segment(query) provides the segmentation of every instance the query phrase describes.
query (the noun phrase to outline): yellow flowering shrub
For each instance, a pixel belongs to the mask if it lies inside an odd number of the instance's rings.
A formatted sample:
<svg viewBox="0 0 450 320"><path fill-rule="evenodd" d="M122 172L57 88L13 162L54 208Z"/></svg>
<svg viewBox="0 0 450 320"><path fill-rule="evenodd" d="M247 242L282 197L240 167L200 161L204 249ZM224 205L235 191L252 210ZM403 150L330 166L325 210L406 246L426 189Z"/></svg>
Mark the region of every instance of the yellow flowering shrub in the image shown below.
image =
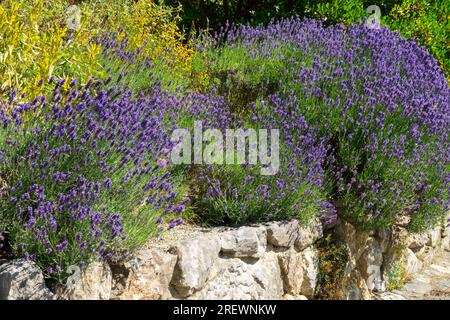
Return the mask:
<svg viewBox="0 0 450 320"><path fill-rule="evenodd" d="M125 36L128 37L131 48L143 48L143 52L152 60L162 60L170 66L175 73L181 73L190 72L190 63L193 51L189 46L183 44L184 38L177 25L180 18L176 9L163 7L157 5L151 0L134 0L105 1L98 0L96 1L84 1L79 5L82 13L81 20L82 28L89 30L94 30L100 28L104 31L119 31L119 40Z"/></svg>
<svg viewBox="0 0 450 320"><path fill-rule="evenodd" d="M178 76L189 74L192 51L189 46L182 44L183 37L177 26L177 17L173 14L177 11L159 6L150 0L117 0L113 1L101 0L81 1L74 10L68 9L74 1L58 0L5 0L0 3L0 88L9 87L33 97L39 94L46 87L37 85L41 79L47 80L52 76L57 78L76 77L81 83L85 82L92 76L106 76L106 71L100 62L101 47L90 40L101 32L118 32L119 38L128 37L132 49L142 47L143 52L150 60L162 62L170 67L170 71ZM76 28L69 30L71 21L77 21Z"/></svg>

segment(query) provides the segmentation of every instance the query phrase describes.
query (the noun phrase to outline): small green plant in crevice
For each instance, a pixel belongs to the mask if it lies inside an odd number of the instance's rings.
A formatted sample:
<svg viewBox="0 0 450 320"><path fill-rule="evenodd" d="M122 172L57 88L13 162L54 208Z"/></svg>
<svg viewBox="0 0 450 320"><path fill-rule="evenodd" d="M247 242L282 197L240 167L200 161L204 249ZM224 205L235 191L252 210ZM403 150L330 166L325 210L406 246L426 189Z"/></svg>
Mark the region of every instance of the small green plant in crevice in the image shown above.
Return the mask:
<svg viewBox="0 0 450 320"><path fill-rule="evenodd" d="M389 263L385 268L386 269L384 273L386 274L387 290L394 290L403 288L405 284L408 280L406 269L406 258L404 254L404 245L396 249L397 253L393 255L398 257Z"/></svg>
<svg viewBox="0 0 450 320"><path fill-rule="evenodd" d="M341 299L343 295L343 291L342 290L345 279L345 271L347 263L349 260L349 255L345 245L341 242L333 238L332 232L330 232L319 242L317 247L319 251L319 268L318 281L315 293L315 298L320 299Z"/></svg>

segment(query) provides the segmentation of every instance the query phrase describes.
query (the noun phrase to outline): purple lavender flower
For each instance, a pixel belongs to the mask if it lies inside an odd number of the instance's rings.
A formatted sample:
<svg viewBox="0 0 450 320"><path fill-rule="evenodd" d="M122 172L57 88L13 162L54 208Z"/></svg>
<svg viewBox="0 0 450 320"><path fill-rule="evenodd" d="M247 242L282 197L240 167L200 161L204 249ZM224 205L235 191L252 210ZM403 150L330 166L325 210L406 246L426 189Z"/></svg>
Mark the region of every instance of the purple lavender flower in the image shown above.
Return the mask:
<svg viewBox="0 0 450 320"><path fill-rule="evenodd" d="M68 242L69 241L65 240L64 241L60 243L57 245L56 246L56 250L57 252L61 252L65 250L68 246Z"/></svg>

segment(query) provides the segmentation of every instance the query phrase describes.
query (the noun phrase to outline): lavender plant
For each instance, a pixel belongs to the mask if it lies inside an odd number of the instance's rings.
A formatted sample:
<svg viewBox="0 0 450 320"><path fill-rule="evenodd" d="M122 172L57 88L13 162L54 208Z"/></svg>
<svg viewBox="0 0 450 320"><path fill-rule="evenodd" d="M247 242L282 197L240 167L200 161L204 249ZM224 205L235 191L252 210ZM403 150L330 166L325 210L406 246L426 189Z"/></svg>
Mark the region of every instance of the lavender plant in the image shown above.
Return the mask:
<svg viewBox="0 0 450 320"><path fill-rule="evenodd" d="M267 27L230 26L206 40L201 48L212 76L211 85L227 73L231 77L238 74L240 80L261 88L267 83L272 83L271 90L260 90L257 95L264 98L276 91L282 100L294 96L298 102L294 105L287 103L282 104L283 113L277 108L268 108L259 119L272 118L275 112L282 114L290 125L292 120L287 116L294 108L304 117L306 124L315 129L318 139L324 139L329 151L323 166L333 185L328 195L342 215L363 227L376 228L391 224L400 213L411 216L411 230L418 230L429 227L442 218L449 205L450 180L449 145L450 112L448 84L436 60L413 40L407 40L383 27L378 30L358 24L347 27L336 25L325 28L317 21L292 18L270 23ZM251 117L254 110L245 104L239 108ZM225 94L240 87L235 85L221 90ZM302 122L294 121L295 125L302 127ZM274 71L279 81L274 83ZM288 157L280 160L289 162Z"/></svg>
<svg viewBox="0 0 450 320"><path fill-rule="evenodd" d="M65 270L68 266L78 264L82 267L93 259L110 259L113 250L132 249L144 243L151 236L166 227L170 228L184 221L179 215L184 209L185 202L178 196L166 160L171 145L169 133L172 126L170 120L177 106L171 96L156 85L134 97L131 91L117 84L92 80L85 86L78 86L74 79L66 86L63 80L56 82L54 91L50 97L41 96L28 103L18 102L11 92L9 106L2 106L0 140L0 173L3 181L7 182L6 188L2 188L0 224L4 226L15 254L36 261L48 276L62 281L67 275ZM30 111L36 117L30 118Z"/></svg>
<svg viewBox="0 0 450 320"><path fill-rule="evenodd" d="M335 219L333 206L326 202L322 190L324 186L324 173L322 166L327 151L325 141L316 137L313 129L308 126L296 109L287 114L281 106L287 104L293 105L294 101L285 101L276 96L271 96L268 103L259 100L259 113L255 110L253 121L247 123L246 128L281 129L282 145L280 152L281 166L275 175L261 175L261 166L247 163L230 165L215 165L205 166L197 172L197 185L200 189L198 204L203 210L202 215L203 221L219 224L243 224L251 222L297 218L303 223L308 224L314 216L321 212L326 220ZM268 117L264 113L269 108L273 109L274 117ZM263 114L263 118L259 118L259 114Z"/></svg>
<svg viewBox="0 0 450 320"><path fill-rule="evenodd" d="M311 218L321 213L324 219L329 221L335 218L334 206L327 202L322 191L325 186L323 164L326 158L327 150L326 140L317 138L316 130L307 124L298 108L296 98L282 99L277 95L270 96L267 101L260 100L252 104L252 117L241 117L230 110L230 106L225 97L212 93L206 95L191 93L189 97L190 102L186 111L184 127L192 128L192 120L203 120L203 129L211 128L220 129L225 136L227 129L235 128L256 129L281 129L282 146L280 151L281 167L275 175L261 175L261 161L257 160L257 164L236 164L194 165L190 167L193 180L191 187L194 196L193 203L201 223L220 225L225 224L237 225L253 222L297 218L304 223L310 222ZM246 140L246 156L248 157L250 142Z"/></svg>
<svg viewBox="0 0 450 320"><path fill-rule="evenodd" d="M178 63L175 58L171 61L162 55L156 57L150 57L149 53L151 44L145 42L137 49L131 46L129 38L120 34L120 29L116 32L104 32L89 41L102 48L102 53L99 58L102 70L107 72L109 76L112 76L114 81L119 80L124 83L137 92L142 89L146 89L156 83L160 84L164 89L174 93L187 90L191 81L183 74L173 72L173 65Z"/></svg>

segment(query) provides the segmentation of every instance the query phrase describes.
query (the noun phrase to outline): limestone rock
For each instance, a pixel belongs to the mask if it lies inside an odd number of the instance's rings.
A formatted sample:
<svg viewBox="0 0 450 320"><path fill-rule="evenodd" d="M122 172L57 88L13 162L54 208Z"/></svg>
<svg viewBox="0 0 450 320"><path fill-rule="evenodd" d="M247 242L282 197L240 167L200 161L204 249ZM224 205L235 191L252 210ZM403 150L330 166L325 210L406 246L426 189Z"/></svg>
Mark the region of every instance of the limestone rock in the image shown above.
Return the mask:
<svg viewBox="0 0 450 320"><path fill-rule="evenodd" d="M301 293L309 298L313 298L317 282L318 272L318 256L317 252L313 247L309 247L302 252L303 268L303 279L301 289Z"/></svg>
<svg viewBox="0 0 450 320"><path fill-rule="evenodd" d="M178 256L178 260L175 269L173 277L171 282L182 297L187 297L197 290L201 289L210 277L210 271L218 257L221 247L220 240L215 236L211 235L205 237L188 240L183 241L171 248L170 252Z"/></svg>
<svg viewBox="0 0 450 320"><path fill-rule="evenodd" d="M75 272L68 280L65 287L59 287L57 292L60 298L70 300L109 300L111 295L112 283L112 273L110 268L106 263L98 262L93 262L84 270L79 273Z"/></svg>
<svg viewBox="0 0 450 320"><path fill-rule="evenodd" d="M278 255L278 259L280 266L282 276L283 280L284 292L294 295L300 294L302 286L303 278L303 261L302 254L297 252L293 249L291 249Z"/></svg>
<svg viewBox="0 0 450 320"><path fill-rule="evenodd" d="M280 269L277 256L274 252L268 252L263 258L253 265L253 277L258 284L264 289L263 299L278 299L282 296L283 292L283 283Z"/></svg>
<svg viewBox="0 0 450 320"><path fill-rule="evenodd" d="M125 267L130 270L126 282L126 286L123 294L119 296L120 299L135 300L154 300L171 299L169 288L177 260L177 256L165 252L161 250L153 249L147 249L138 253L134 259L125 263Z"/></svg>
<svg viewBox="0 0 450 320"><path fill-rule="evenodd" d="M350 257L353 261L357 262L366 248L366 244L370 236L369 233L356 230L351 224L341 219L336 226L336 234L337 238L347 244L349 248L350 252Z"/></svg>
<svg viewBox="0 0 450 320"><path fill-rule="evenodd" d="M405 251L406 272L407 275L410 276L414 275L416 273L421 270L423 265L421 261L419 260L411 249L407 248Z"/></svg>
<svg viewBox="0 0 450 320"><path fill-rule="evenodd" d="M418 251L425 246L426 246L429 240L429 235L426 233L415 233L409 235L406 241L406 244L408 248L413 250L414 251Z"/></svg>
<svg viewBox="0 0 450 320"><path fill-rule="evenodd" d="M342 288L343 294L343 299L348 300L366 300L370 299L370 293L365 280L363 278L360 273L357 269L353 269L344 279Z"/></svg>
<svg viewBox="0 0 450 320"><path fill-rule="evenodd" d="M447 237L442 238L441 243L441 247L443 250L450 251L450 237L447 236Z"/></svg>
<svg viewBox="0 0 450 320"><path fill-rule="evenodd" d="M437 226L432 230L428 233L428 238L427 245L432 247L435 248L439 245L441 238L441 225Z"/></svg>
<svg viewBox="0 0 450 320"><path fill-rule="evenodd" d="M387 289L387 282L382 278L382 274L380 270L380 280L375 281L374 284L373 292L385 292Z"/></svg>
<svg viewBox="0 0 450 320"><path fill-rule="evenodd" d="M408 245L411 235L408 231L408 230L403 227L398 225L394 225L391 229L390 243L389 246L388 251L390 251L390 248L395 248L404 247Z"/></svg>
<svg viewBox="0 0 450 320"><path fill-rule="evenodd" d="M299 235L299 224L297 220L292 220L290 221L274 222L270 223L267 227L267 241L274 246L281 247L290 247L294 244L297 239Z"/></svg>
<svg viewBox="0 0 450 320"><path fill-rule="evenodd" d="M411 220L411 217L406 215L402 215L398 217L395 223L395 224L400 227L405 228L408 226Z"/></svg>
<svg viewBox="0 0 450 320"><path fill-rule="evenodd" d="M448 299L448 294L450 291L450 253L446 252L437 253L432 265L429 266L419 273L414 275L402 288L394 291L394 292L403 296L408 300L437 300Z"/></svg>
<svg viewBox="0 0 450 320"><path fill-rule="evenodd" d="M226 232L220 234L221 247L221 251L234 257L252 257L256 258L262 256L266 250L267 242L267 238L266 229L263 227L242 227L235 230Z"/></svg>
<svg viewBox="0 0 450 320"><path fill-rule="evenodd" d="M427 266L431 264L434 257L434 249L431 247L423 247L420 251L415 253L416 257L421 261L424 266Z"/></svg>
<svg viewBox="0 0 450 320"><path fill-rule="evenodd" d="M379 229L377 233L377 238L380 244L381 249L382 253L386 253L389 249L391 245L392 232L388 229Z"/></svg>
<svg viewBox="0 0 450 320"><path fill-rule="evenodd" d="M219 264L221 267L215 278L210 280L201 291L195 294L192 298L197 299L204 299L208 300L221 299L241 300L280 299L283 294L283 286L280 269L278 263L276 253L270 252L260 259L253 263L247 263L240 259L233 258L229 259L221 259Z"/></svg>
<svg viewBox="0 0 450 320"><path fill-rule="evenodd" d="M55 300L55 295L49 291L45 284L43 274L34 262L28 261L24 259L20 259L16 260L13 260L0 265L0 300Z"/></svg>
<svg viewBox="0 0 450 320"><path fill-rule="evenodd" d="M450 251L450 226L447 226L447 221L444 225L442 232L441 244L441 248L444 250Z"/></svg>
<svg viewBox="0 0 450 320"><path fill-rule="evenodd" d="M385 286L381 272L381 266L383 262L383 257L382 250L381 246L378 241L373 238L369 238L364 251L357 263L361 276L365 279L368 289L370 290L385 291Z"/></svg>
<svg viewBox="0 0 450 320"><path fill-rule="evenodd" d="M302 250L310 246L323 236L323 230L322 225L319 218L313 220L312 224L305 226L300 226L298 233L298 236L295 242L295 246L298 250Z"/></svg>
<svg viewBox="0 0 450 320"><path fill-rule="evenodd" d="M203 289L191 297L194 299L215 300L213 299L233 299L237 300L252 299L254 300L260 298L260 293L257 289L255 282L251 274L251 267L241 260L239 259L229 259L223 262L223 268L217 277L208 282Z"/></svg>

